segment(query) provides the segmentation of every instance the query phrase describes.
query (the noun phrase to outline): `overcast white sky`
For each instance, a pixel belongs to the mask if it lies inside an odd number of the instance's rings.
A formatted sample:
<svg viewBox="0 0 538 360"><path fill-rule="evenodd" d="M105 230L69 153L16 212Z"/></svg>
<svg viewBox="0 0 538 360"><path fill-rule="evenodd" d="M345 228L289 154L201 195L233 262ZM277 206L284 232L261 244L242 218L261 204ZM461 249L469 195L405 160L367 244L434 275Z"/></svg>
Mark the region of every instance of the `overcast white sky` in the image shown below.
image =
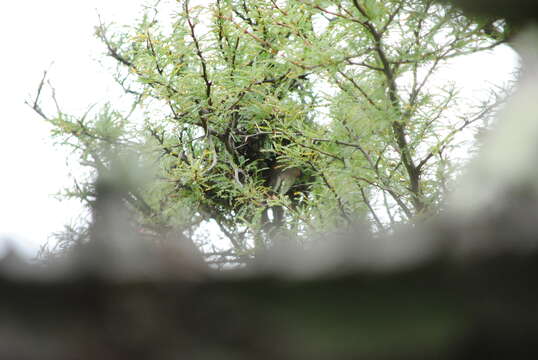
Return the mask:
<svg viewBox="0 0 538 360"><path fill-rule="evenodd" d="M103 51L102 45L92 36L97 22L97 12L101 14L105 22L129 23L139 12L143 0L114 1L110 0L20 0L0 2L0 30L3 50L0 60L0 241L10 238L15 245L31 256L52 232L61 230L64 224L76 219L82 208L77 202L58 201L53 195L63 187L70 185L69 170L65 160L68 155L65 148L55 147L49 137L49 126L24 104L24 100L33 95L45 69L50 69L49 76L56 88L58 98L68 111L79 114L92 104L115 98L119 93L106 70L95 61ZM445 74L447 79L464 79L465 93L471 96L488 82L501 82L506 80L515 63L515 57L509 49L505 48L457 63Z"/></svg>
<svg viewBox="0 0 538 360"><path fill-rule="evenodd" d="M117 1L105 0L84 1L80 0L19 0L0 2L0 32L2 36L2 53L0 60L0 238L12 238L17 245L28 253L33 253L47 238L50 233L59 230L81 212L81 205L75 202L59 201L52 195L70 183L66 161L66 149L55 147L48 137L50 128L23 101L36 91L44 69L50 69L49 78L55 84L58 98L66 110L79 113L92 103L102 102L119 94L106 70L95 61L104 50L93 34L98 11L106 21L129 22L139 11L142 0Z"/></svg>

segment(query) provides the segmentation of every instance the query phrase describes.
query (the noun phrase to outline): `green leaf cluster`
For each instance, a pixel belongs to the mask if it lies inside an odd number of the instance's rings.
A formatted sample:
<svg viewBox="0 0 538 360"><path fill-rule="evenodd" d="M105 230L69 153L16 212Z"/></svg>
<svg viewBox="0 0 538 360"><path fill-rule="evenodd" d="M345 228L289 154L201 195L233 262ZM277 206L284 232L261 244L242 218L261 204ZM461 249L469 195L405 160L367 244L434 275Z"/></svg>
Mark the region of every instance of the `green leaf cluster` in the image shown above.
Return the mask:
<svg viewBox="0 0 538 360"><path fill-rule="evenodd" d="M506 40L487 36L481 24L452 9L427 0L260 0L217 0L197 6L186 0L172 2L173 14L170 24L157 17L162 4L147 8L141 21L127 30L116 31L102 24L97 31L110 56L119 62L116 77L128 93L135 95L134 104L145 120L136 123L107 108L91 122L60 114L54 121L55 133L77 140L69 143L82 151L81 159L97 169L112 165L106 159L110 151L131 153L139 166L149 166L156 173L129 196L142 225L167 224L189 232L208 221L215 221L237 254L253 255L261 248L272 246L282 235L303 242L309 231L324 231L362 221L371 223L373 231L389 231L397 224L436 215L449 188L455 167L451 151L457 144L458 136L488 117L498 103L492 101L474 109L461 109L455 88L449 85L441 88L431 85L436 72L452 58L491 49ZM301 174L286 194L275 193L271 187L272 178L280 169L299 168Z"/></svg>

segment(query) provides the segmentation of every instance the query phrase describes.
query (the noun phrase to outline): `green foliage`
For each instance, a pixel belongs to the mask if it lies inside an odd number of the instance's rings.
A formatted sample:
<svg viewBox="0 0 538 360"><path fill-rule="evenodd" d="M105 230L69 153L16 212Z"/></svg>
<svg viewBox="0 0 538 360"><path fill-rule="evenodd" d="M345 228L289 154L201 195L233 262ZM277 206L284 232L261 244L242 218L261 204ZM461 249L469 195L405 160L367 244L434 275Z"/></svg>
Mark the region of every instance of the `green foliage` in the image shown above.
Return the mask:
<svg viewBox="0 0 538 360"><path fill-rule="evenodd" d="M80 150L83 163L97 170L111 166L110 151L129 154L139 167L154 165L155 179L137 186L129 201L143 227L162 223L192 232L205 221L214 220L231 243L235 254L253 254L257 248L270 246L283 235L294 235L300 242L308 231L324 231L358 221L371 221L374 231L388 231L397 224L437 213L455 168L450 150L459 143L457 135L488 117L494 102L458 114L457 92L449 85L440 90L430 84L436 71L452 58L490 49L505 40L486 35L482 24L464 17L459 11L427 1L409 0L376 1L304 0L218 0L200 7L185 0L176 2L171 25L154 16L159 10L148 7L141 21L129 29L114 33L104 24L96 32L120 66L115 77L128 93L136 94L135 106L144 111L144 121L132 121L107 107L91 121L59 115L53 121L55 134L67 136L70 145ZM275 193L269 185L276 170L298 167L302 173L286 194Z"/></svg>

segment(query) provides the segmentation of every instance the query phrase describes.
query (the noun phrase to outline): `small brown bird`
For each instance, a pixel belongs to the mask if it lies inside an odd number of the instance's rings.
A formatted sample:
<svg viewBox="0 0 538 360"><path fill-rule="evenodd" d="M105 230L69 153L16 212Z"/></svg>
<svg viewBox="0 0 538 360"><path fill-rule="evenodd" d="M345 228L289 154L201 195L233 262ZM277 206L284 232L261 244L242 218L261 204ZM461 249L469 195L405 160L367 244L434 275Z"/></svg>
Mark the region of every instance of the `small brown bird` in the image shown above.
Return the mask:
<svg viewBox="0 0 538 360"><path fill-rule="evenodd" d="M278 168L274 168L272 172L269 184L274 192L278 194L283 195L287 193L294 184L299 176L301 175L301 170L296 167L284 168L286 169Z"/></svg>

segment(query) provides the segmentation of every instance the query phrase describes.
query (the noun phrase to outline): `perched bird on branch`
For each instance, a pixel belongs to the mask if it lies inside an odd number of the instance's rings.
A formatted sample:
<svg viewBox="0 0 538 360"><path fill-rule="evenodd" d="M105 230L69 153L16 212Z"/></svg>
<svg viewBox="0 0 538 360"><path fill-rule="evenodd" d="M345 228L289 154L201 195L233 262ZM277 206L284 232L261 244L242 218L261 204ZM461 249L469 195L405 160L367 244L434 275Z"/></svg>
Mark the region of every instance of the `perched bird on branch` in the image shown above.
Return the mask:
<svg viewBox="0 0 538 360"><path fill-rule="evenodd" d="M269 184L272 190L277 194L283 195L286 194L295 183L297 179L301 174L301 170L296 167L284 168L284 169L276 167L272 172Z"/></svg>
<svg viewBox="0 0 538 360"><path fill-rule="evenodd" d="M277 195L285 195L295 183L301 174L301 170L296 167L291 167L285 168L280 165L276 165L271 170L268 184L271 188L272 191L271 198L275 199ZM276 206L269 206L264 209L262 216L265 231L269 233L270 232L280 228L283 223L284 210L282 206L278 205ZM269 211L271 211L273 219L271 221L269 217Z"/></svg>

